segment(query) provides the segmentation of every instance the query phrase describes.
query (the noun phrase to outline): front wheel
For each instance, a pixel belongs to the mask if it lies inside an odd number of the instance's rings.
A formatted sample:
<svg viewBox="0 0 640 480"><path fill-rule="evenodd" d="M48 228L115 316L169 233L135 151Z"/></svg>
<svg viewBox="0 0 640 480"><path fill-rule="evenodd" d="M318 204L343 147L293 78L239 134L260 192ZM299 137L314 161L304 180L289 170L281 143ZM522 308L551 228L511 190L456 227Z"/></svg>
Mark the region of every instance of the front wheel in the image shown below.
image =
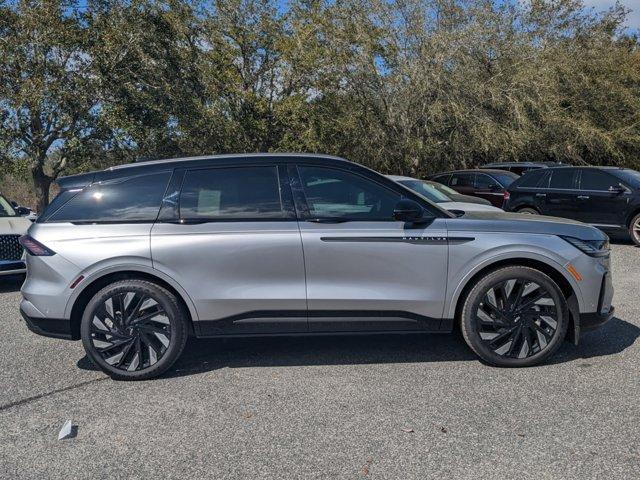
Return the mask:
<svg viewBox="0 0 640 480"><path fill-rule="evenodd" d="M632 219L629 226L629 233L631 238L635 245L640 246L640 213L637 213Z"/></svg>
<svg viewBox="0 0 640 480"><path fill-rule="evenodd" d="M569 324L567 303L562 292L558 286L550 277L538 270L522 266L512 266L493 271L480 280L470 291L465 300L462 312L461 329L466 342L475 353L486 362L496 366L509 367L519 367L530 366L540 363L552 355L559 347L565 336Z"/></svg>
<svg viewBox="0 0 640 480"><path fill-rule="evenodd" d="M536 209L529 207L525 207L518 210L518 213L529 214L535 215L539 215L539 213Z"/></svg>
<svg viewBox="0 0 640 480"><path fill-rule="evenodd" d="M95 294L86 307L81 324L81 337L85 351L94 364L114 379L125 380L142 380L159 376L172 366L184 349L188 333L188 324L175 296L167 290L153 283L142 280L122 280L107 286Z"/></svg>

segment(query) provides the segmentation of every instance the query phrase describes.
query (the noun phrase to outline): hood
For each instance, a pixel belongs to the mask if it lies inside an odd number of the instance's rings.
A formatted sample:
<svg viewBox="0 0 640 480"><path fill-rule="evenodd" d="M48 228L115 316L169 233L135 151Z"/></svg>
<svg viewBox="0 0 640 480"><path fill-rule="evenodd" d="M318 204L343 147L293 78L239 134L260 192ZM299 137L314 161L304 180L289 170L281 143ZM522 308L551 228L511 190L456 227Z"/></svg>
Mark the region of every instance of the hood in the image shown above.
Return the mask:
<svg viewBox="0 0 640 480"><path fill-rule="evenodd" d="M461 210L465 212L482 211L489 211L499 213L505 213L500 209L491 205L463 202L442 202L437 205L447 210Z"/></svg>
<svg viewBox="0 0 640 480"><path fill-rule="evenodd" d="M23 235L27 233L28 228L32 225L32 222L26 218L18 216L19 217L0 217L0 235L13 234Z"/></svg>
<svg viewBox="0 0 640 480"><path fill-rule="evenodd" d="M585 240L600 240L608 238L601 230L581 222L568 219L538 215L501 212L487 212L471 211L460 217L446 220L449 231L525 233L570 236Z"/></svg>

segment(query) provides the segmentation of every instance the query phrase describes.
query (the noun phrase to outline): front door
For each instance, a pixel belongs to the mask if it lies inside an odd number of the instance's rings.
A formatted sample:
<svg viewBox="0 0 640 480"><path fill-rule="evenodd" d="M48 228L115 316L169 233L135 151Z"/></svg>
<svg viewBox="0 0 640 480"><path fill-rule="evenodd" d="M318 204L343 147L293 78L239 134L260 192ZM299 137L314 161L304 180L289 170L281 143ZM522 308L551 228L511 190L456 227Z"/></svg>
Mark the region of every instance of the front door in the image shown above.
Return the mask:
<svg viewBox="0 0 640 480"><path fill-rule="evenodd" d="M162 216L152 229L151 242L153 266L179 282L193 300L200 321L194 323L200 335L307 332L305 278L301 238L297 223L285 168L263 162L257 165L216 167L186 171L177 184L182 186L176 211L168 221Z"/></svg>
<svg viewBox="0 0 640 480"><path fill-rule="evenodd" d="M620 180L613 176L599 170L586 168L581 170L580 181L580 191L578 197L581 215L579 220L603 227L617 227L625 224L625 214L627 209L627 205L631 197L630 193L614 190L620 186Z"/></svg>
<svg viewBox="0 0 640 480"><path fill-rule="evenodd" d="M447 273L447 248L445 221L437 218L426 224L408 224L393 220L393 210L402 194L357 173L336 168L308 165L291 168L303 242L306 273L309 326L311 331L437 330L443 313Z"/></svg>
<svg viewBox="0 0 640 480"><path fill-rule="evenodd" d="M577 200L578 192L576 189L576 170L571 168L561 168L551 170L551 175L549 188L544 191L542 214L579 220L580 213L578 207Z"/></svg>

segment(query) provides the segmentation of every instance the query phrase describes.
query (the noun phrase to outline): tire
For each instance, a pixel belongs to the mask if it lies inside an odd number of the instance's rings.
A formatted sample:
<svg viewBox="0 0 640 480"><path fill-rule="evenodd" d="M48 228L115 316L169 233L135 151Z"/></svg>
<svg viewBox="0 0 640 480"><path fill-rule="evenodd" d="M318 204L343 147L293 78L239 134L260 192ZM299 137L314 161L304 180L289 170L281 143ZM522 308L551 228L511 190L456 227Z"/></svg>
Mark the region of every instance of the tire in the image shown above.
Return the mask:
<svg viewBox="0 0 640 480"><path fill-rule="evenodd" d="M166 289L148 281L131 279L115 282L105 287L95 294L86 307L81 322L81 338L85 351L94 364L115 380L145 380L159 376L171 367L179 357L184 349L188 334L188 320L174 295Z"/></svg>
<svg viewBox="0 0 640 480"><path fill-rule="evenodd" d="M525 207L520 209L519 208L518 213L528 214L537 215L541 214L534 208L529 207Z"/></svg>
<svg viewBox="0 0 640 480"><path fill-rule="evenodd" d="M462 334L469 347L483 360L491 365L503 367L524 367L539 364L551 356L559 347L565 337L569 323L569 316L567 302L560 288L550 277L538 270L522 266L510 266L490 272L478 281L465 298L460 321Z"/></svg>
<svg viewBox="0 0 640 480"><path fill-rule="evenodd" d="M629 226L629 234L632 240L636 246L640 246L640 212L631 219Z"/></svg>

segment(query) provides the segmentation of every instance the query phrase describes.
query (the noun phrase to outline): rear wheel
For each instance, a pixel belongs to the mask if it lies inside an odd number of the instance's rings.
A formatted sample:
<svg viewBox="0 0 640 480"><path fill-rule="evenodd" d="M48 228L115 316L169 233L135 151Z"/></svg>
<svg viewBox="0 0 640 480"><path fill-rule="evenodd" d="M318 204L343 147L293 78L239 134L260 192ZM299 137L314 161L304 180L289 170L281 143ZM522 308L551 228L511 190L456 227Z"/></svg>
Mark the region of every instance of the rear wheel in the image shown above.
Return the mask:
<svg viewBox="0 0 640 480"><path fill-rule="evenodd" d="M492 365L508 367L519 367L535 365L545 360L556 351L565 336L568 326L568 309L563 293L555 282L545 274L532 268L521 266L511 266L494 271L488 274L477 283L468 294L463 307L461 322L461 329L466 342L477 355Z"/></svg>
<svg viewBox="0 0 640 480"><path fill-rule="evenodd" d="M525 207L518 210L518 213L531 214L535 215L539 215L539 213L536 209L529 207Z"/></svg>
<svg viewBox="0 0 640 480"><path fill-rule="evenodd" d="M86 307L81 324L81 334L83 345L88 356L98 367L114 379L129 380L139 380L152 378L161 375L177 360L185 346L188 329L188 324L175 296L167 290L151 282L140 280L123 280L109 285L95 294Z"/></svg>
<svg viewBox="0 0 640 480"><path fill-rule="evenodd" d="M640 213L637 213L632 219L629 226L629 233L631 238L636 245L640 247Z"/></svg>

